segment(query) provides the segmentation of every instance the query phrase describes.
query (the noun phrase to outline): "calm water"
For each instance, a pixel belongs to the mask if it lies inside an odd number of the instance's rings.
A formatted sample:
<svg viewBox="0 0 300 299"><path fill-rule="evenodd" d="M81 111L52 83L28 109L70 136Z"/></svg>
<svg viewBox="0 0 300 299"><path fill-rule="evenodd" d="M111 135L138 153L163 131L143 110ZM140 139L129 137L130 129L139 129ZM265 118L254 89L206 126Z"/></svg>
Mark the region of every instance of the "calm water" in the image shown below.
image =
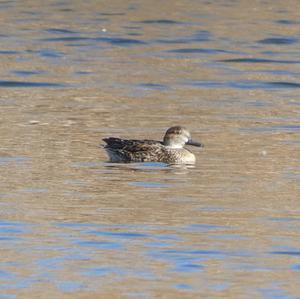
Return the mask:
<svg viewBox="0 0 300 299"><path fill-rule="evenodd" d="M300 298L300 99L300 2L296 1L110 1L103 2L90 1L0 1L0 74L0 214L0 298L296 298ZM195 167L178 167L155 163L137 164L110 164L100 145L102 137L113 136L160 139L168 127L178 124L188 126L195 140L205 143L204 150L192 149L198 158Z"/></svg>

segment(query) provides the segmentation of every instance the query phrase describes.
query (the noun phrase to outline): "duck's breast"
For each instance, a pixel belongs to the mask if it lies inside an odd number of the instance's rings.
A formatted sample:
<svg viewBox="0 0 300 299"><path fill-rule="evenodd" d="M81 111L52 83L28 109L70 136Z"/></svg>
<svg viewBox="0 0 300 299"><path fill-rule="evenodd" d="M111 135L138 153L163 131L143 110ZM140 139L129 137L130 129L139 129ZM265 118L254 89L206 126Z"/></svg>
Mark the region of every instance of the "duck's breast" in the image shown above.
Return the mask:
<svg viewBox="0 0 300 299"><path fill-rule="evenodd" d="M188 150L187 149L183 149L182 152L182 157L181 155L182 163L187 164L194 164L196 162L196 158L194 154Z"/></svg>
<svg viewBox="0 0 300 299"><path fill-rule="evenodd" d="M168 154L166 157L166 163L187 164L194 164L196 161L195 155L191 152L186 149L182 148L183 149L168 149Z"/></svg>

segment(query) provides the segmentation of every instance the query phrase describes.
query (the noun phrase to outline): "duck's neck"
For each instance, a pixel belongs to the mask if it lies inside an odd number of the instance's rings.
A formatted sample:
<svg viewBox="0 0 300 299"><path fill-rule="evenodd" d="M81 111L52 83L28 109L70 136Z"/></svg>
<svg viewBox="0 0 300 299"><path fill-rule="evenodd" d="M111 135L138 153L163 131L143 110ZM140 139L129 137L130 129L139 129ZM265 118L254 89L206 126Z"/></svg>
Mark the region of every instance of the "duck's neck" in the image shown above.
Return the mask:
<svg viewBox="0 0 300 299"><path fill-rule="evenodd" d="M183 147L183 145L181 144L165 144L166 147L172 149L182 149Z"/></svg>

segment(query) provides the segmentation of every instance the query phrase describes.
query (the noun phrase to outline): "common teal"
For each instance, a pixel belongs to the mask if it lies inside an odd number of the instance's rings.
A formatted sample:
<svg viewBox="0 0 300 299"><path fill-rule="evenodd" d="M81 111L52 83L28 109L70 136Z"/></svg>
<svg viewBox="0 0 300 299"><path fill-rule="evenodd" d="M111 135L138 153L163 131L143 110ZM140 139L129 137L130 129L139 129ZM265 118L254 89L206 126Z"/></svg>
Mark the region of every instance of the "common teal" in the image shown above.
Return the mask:
<svg viewBox="0 0 300 299"><path fill-rule="evenodd" d="M161 162L169 164L194 164L196 160L195 155L183 146L187 145L191 145L199 147L203 147L203 144L193 141L189 132L186 128L179 126L175 126L168 129L165 134L162 142L153 140L143 140L123 139L112 137L102 139L107 143L104 147L109 157L111 162Z"/></svg>

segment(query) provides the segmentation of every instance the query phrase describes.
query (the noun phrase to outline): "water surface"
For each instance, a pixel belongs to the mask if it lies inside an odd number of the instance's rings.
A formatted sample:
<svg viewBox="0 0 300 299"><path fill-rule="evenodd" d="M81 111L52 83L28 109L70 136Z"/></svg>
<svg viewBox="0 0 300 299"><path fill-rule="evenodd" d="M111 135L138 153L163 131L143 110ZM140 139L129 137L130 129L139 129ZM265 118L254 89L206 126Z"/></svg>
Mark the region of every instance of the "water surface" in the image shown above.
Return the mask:
<svg viewBox="0 0 300 299"><path fill-rule="evenodd" d="M3 0L0 4L1 75L0 88L0 188L0 298L277 298L299 298L300 254L299 180L300 176L299 25L300 4L296 2L198 1L129 2L119 1L103 3L88 1L28 1L22 4ZM198 158L195 166L172 166L159 163L116 164L108 162L105 152L99 147L102 138L109 136L161 139L166 129L174 125L184 125L190 129L194 139L205 143L205 149L190 148Z"/></svg>

